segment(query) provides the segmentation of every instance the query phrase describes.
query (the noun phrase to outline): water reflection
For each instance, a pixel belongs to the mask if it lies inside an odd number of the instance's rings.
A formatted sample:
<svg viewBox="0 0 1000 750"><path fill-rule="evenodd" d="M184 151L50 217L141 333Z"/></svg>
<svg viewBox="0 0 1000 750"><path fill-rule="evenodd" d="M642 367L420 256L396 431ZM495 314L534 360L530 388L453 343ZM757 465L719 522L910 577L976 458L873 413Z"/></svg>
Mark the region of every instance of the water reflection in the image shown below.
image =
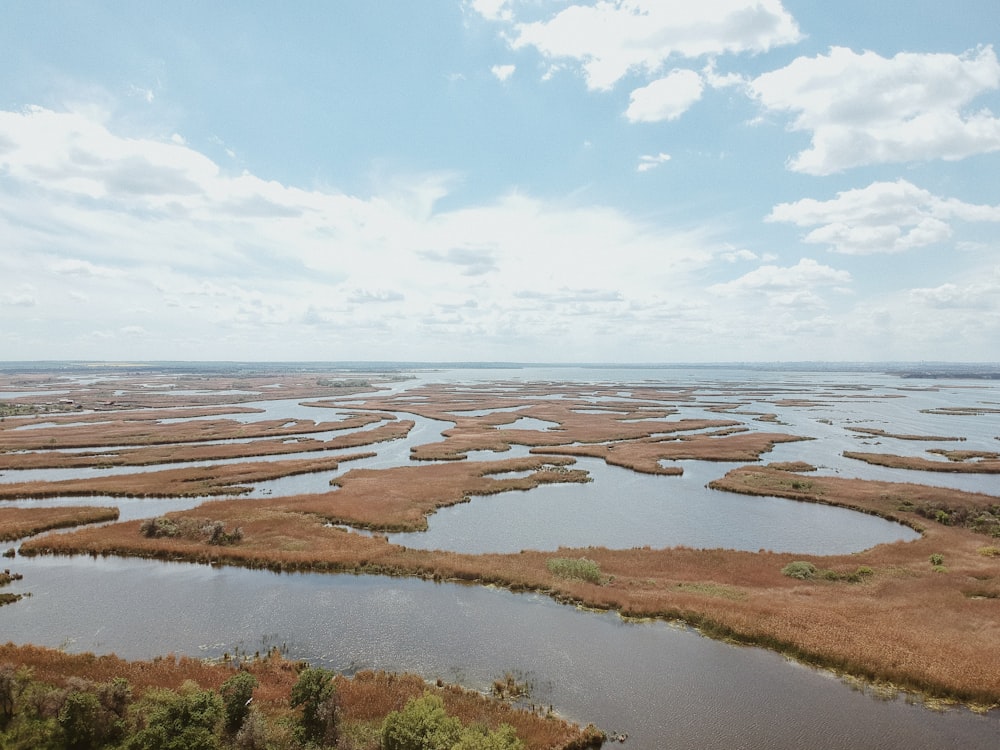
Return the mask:
<svg viewBox="0 0 1000 750"><path fill-rule="evenodd" d="M470 553L517 552L523 549L554 550L561 546L572 547L601 546L612 548L684 546L820 554L842 554L860 551L882 543L916 539L918 533L898 523L836 507L769 497L753 497L710 490L704 484L738 464L725 465L691 461L681 462L686 473L679 477L640 474L592 459L582 459L576 464L590 473L593 483L545 485L528 491L473 497L472 502L443 508L428 518L428 531L389 535L390 542L421 549L436 549Z"/></svg>

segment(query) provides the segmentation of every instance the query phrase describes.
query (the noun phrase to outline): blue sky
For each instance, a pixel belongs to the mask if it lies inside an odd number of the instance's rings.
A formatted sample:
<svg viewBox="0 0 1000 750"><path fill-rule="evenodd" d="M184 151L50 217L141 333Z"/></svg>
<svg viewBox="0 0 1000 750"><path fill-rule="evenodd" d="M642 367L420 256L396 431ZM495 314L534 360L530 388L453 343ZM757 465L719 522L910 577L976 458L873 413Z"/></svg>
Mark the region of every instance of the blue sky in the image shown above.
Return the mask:
<svg viewBox="0 0 1000 750"><path fill-rule="evenodd" d="M427 2L57 2L6 0L0 41L0 359L447 360L674 362L809 360L1000 360L1000 7L994 0L841 2L590 0L431 0Z"/></svg>

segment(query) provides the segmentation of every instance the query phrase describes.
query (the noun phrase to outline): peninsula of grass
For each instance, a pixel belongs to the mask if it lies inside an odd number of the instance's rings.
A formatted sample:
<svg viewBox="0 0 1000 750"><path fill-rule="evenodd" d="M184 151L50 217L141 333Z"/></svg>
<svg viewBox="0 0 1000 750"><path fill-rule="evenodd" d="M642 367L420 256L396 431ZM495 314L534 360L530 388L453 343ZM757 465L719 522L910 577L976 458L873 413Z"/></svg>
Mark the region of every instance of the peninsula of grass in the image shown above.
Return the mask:
<svg viewBox="0 0 1000 750"><path fill-rule="evenodd" d="M934 451L948 459L944 461L915 456L846 451L842 453L845 457L888 468L939 472L993 474L1000 473L1000 453L949 451Z"/></svg>
<svg viewBox="0 0 1000 750"><path fill-rule="evenodd" d="M56 507L32 508L0 507L0 541L12 541L55 529L69 528L89 524L114 521L119 517L119 509L112 507Z"/></svg>

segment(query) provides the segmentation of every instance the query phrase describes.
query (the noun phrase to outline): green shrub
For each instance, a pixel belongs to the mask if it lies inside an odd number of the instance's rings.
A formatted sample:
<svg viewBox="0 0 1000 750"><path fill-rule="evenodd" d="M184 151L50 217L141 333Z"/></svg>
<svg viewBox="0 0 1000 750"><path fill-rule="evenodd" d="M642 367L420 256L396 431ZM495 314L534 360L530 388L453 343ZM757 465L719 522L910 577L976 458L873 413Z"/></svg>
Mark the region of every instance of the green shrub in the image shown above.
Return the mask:
<svg viewBox="0 0 1000 750"><path fill-rule="evenodd" d="M985 546L978 549L977 552L981 555L987 557L995 557L1000 556L1000 547L994 546Z"/></svg>
<svg viewBox="0 0 1000 750"><path fill-rule="evenodd" d="M478 725L464 729L457 743L452 746L449 750L523 750L524 744L517 736L515 731L509 724L503 724L497 730L490 732L484 727Z"/></svg>
<svg viewBox="0 0 1000 750"><path fill-rule="evenodd" d="M458 719L447 714L441 697L426 691L422 697L409 699L401 711L393 711L384 720L381 734L382 750L450 750L458 741L462 732L462 725Z"/></svg>
<svg viewBox="0 0 1000 750"><path fill-rule="evenodd" d="M243 530L236 526L232 532L226 532L224 522L184 517L176 519L164 517L145 519L140 526L140 533L144 536L150 538L169 538L180 537L198 541L203 541L213 545L226 545L238 543L243 540Z"/></svg>
<svg viewBox="0 0 1000 750"><path fill-rule="evenodd" d="M601 583L601 574L599 566L595 561L585 558L552 558L547 561L547 567L550 572L558 577L581 580L592 583Z"/></svg>
<svg viewBox="0 0 1000 750"><path fill-rule="evenodd" d="M783 567L781 572L786 576L801 580L806 580L811 579L816 576L817 569L815 565L806 561L795 561L789 563Z"/></svg>
<svg viewBox="0 0 1000 750"><path fill-rule="evenodd" d="M523 750L524 746L512 727L505 724L493 731L480 724L464 727L456 717L448 715L442 699L433 693L425 692L422 696L409 699L402 710L390 713L383 722L381 736L382 750Z"/></svg>
<svg viewBox="0 0 1000 750"><path fill-rule="evenodd" d="M944 559L942 554L938 553L933 553L935 554L930 555L929 560L932 566L939 567L944 565Z"/></svg>

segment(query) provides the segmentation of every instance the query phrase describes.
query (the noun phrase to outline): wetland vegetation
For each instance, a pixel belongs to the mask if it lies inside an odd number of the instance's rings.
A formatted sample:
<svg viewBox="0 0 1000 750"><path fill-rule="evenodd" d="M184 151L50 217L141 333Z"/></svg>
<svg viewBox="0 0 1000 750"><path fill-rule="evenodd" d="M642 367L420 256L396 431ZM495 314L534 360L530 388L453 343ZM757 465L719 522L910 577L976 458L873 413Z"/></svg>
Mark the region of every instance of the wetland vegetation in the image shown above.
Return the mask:
<svg viewBox="0 0 1000 750"><path fill-rule="evenodd" d="M115 523L118 508L0 507L0 539L19 539L19 555L109 555L290 571L384 574L505 587L636 619L650 618L686 623L715 638L771 649L836 673L986 710L1000 702L1000 570L996 550L1000 498L986 492L912 481L913 473L948 466L987 478L1000 470L987 441L997 438L994 422L956 436L957 419L989 419L992 410L982 404L933 406L934 389L919 392L925 418L951 419L949 434L897 432L895 426L853 424L853 405L908 396L857 386L747 382L669 383L643 380L620 383L503 380L435 383L432 374L415 381L322 372L278 371L266 374L105 373L113 377L19 373L0 383L0 391L31 393L6 400L11 414L0 423L0 501L81 496L204 498L196 508ZM437 510L486 496L588 482L593 478L576 464L581 457L669 481L684 475L685 462L726 462L709 487L759 502L777 497L844 508L909 526L920 536L839 555L684 547L585 548L474 554L409 548L389 542L387 534L425 530ZM481 741L495 747L579 747L599 743L596 730L564 729L557 739L540 739L517 721L492 722L473 738L451 720L440 719L456 743ZM931 446L929 458L902 452L899 462L844 448L823 456L834 431L840 446L860 441L969 442L968 452ZM405 465L365 468L381 446L406 439L419 419L445 424L437 439L412 445ZM328 491L247 498L252 486L274 478L319 473L330 475ZM63 468L160 464L169 468L73 479L46 479L32 472ZM394 747L395 735L369 716L367 729L340 733L340 747ZM437 700L425 696L415 687L380 715L406 716L406 700L441 718ZM317 419L268 416L278 394L282 404L308 400ZM64 676L49 675L46 689L70 695L71 656L65 655ZM906 473L899 480L850 474L851 464ZM73 414L48 414L46 389L73 403ZM34 650L7 646L6 663L24 665ZM275 658L253 669L299 672ZM411 678L362 676L374 686ZM221 686L208 677L195 680L199 690ZM337 677L342 711L347 678ZM280 719L292 710L284 704L272 712ZM42 534L78 524L76 531ZM59 710L46 719L59 724Z"/></svg>

